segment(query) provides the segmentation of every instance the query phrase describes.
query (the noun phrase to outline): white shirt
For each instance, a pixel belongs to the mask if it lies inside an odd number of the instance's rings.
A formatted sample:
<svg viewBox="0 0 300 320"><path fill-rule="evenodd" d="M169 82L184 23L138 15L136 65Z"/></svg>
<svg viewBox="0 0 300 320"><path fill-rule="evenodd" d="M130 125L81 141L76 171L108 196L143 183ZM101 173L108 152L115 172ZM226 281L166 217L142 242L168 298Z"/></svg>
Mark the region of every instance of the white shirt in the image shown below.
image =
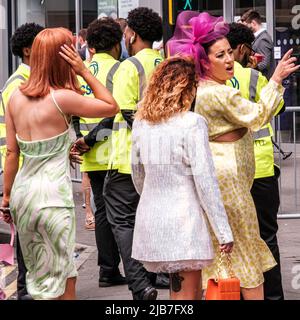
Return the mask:
<svg viewBox="0 0 300 320"><path fill-rule="evenodd" d="M254 33L255 38L256 38L262 33L267 30L265 28L261 28L261 29Z"/></svg>

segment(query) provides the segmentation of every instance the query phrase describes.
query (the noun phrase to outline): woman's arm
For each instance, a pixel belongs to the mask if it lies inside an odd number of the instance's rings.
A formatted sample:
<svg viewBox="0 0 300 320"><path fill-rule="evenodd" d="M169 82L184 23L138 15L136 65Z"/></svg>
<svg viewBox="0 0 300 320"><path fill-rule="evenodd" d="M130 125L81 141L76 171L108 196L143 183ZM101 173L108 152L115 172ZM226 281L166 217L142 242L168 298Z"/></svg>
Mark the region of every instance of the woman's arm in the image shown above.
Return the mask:
<svg viewBox="0 0 300 320"><path fill-rule="evenodd" d="M144 183L145 177L145 173L143 164L141 162L139 142L139 138L136 134L135 130L133 130L132 139L132 158L131 162L132 174L132 179L136 189L137 193L140 195L142 194Z"/></svg>
<svg viewBox="0 0 300 320"><path fill-rule="evenodd" d="M215 95L215 96L222 108L221 112L226 119L231 122L256 131L271 121L271 119L282 105L284 90L281 84L283 80L289 76L292 73L299 69L300 67L295 65L296 58L291 57L292 51L290 49L284 56L278 65L270 81L260 92L260 99L256 104L242 97L240 91L229 88L223 88L225 92Z"/></svg>
<svg viewBox="0 0 300 320"><path fill-rule="evenodd" d="M197 122L188 132L186 136L186 144L188 157L195 185L200 201L201 206L205 212L216 236L220 244L229 244L233 242L233 237L226 212L223 203L216 174L212 156L209 145L207 124L206 126L205 120L199 117Z"/></svg>
<svg viewBox="0 0 300 320"><path fill-rule="evenodd" d="M108 89L95 78L84 64L73 46L71 48L65 45L61 50L60 54L73 68L77 75L81 76L93 91L94 98L85 97L69 90L59 90L55 95L64 113L81 117L94 118L100 117L99 118L111 117L119 112L119 106Z"/></svg>
<svg viewBox="0 0 300 320"><path fill-rule="evenodd" d="M10 102L6 110L5 116L6 130L6 134L7 150L5 162L4 177L3 195L2 206L3 208L9 207L10 196L12 187L17 173L19 168L19 158L20 150L16 138L16 131L15 127L10 111Z"/></svg>

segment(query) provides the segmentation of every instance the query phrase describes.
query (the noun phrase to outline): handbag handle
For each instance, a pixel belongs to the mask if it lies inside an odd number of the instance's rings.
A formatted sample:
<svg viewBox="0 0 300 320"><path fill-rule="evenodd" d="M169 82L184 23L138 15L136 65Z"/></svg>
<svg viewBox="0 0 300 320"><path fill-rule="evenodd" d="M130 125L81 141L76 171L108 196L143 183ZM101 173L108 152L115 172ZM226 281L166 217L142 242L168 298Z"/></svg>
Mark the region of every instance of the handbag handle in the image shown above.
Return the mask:
<svg viewBox="0 0 300 320"><path fill-rule="evenodd" d="M233 271L231 259L231 255L228 253L227 255L225 252L221 252L217 266L217 272L215 280L217 283L219 278L220 278L222 266L224 266L224 260L226 256L226 268L231 278L235 277L235 275Z"/></svg>
<svg viewBox="0 0 300 320"><path fill-rule="evenodd" d="M10 242L10 246L13 246L14 245L15 233L15 228L13 223L11 223L10 226L11 238ZM1 218L2 220L2 217Z"/></svg>
<svg viewBox="0 0 300 320"><path fill-rule="evenodd" d="M11 236L10 245L13 246L14 244L15 232L15 228L13 223L10 224Z"/></svg>

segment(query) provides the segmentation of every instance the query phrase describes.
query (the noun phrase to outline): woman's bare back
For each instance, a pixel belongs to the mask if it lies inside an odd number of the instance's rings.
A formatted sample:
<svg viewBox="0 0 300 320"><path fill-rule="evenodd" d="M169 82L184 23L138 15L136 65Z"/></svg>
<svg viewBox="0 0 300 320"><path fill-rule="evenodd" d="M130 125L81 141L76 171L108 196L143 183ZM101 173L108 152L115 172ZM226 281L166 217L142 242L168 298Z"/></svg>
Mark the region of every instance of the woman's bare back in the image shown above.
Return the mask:
<svg viewBox="0 0 300 320"><path fill-rule="evenodd" d="M53 90L54 99L50 94L43 98L36 99L29 98L17 90L9 102L9 108L15 127L16 133L21 140L30 141L43 140L51 138L60 134L67 130L68 126L63 114L59 109L59 105L56 106L55 92Z"/></svg>

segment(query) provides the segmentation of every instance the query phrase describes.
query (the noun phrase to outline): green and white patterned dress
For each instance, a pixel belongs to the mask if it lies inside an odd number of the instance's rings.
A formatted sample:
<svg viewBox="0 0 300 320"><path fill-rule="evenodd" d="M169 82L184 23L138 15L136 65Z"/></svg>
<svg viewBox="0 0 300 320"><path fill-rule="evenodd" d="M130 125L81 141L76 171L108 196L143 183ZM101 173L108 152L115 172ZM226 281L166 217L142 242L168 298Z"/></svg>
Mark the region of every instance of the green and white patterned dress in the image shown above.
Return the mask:
<svg viewBox="0 0 300 320"><path fill-rule="evenodd" d="M70 174L69 153L71 142L69 130L55 137L45 140L29 142L17 138L21 153L24 157L23 165L16 177L11 194L10 206L14 222L17 228L25 264L28 270L26 280L28 293L36 300L48 300L57 298L64 294L67 279L77 277L77 272L73 257L75 246L75 216L71 177Z"/></svg>

